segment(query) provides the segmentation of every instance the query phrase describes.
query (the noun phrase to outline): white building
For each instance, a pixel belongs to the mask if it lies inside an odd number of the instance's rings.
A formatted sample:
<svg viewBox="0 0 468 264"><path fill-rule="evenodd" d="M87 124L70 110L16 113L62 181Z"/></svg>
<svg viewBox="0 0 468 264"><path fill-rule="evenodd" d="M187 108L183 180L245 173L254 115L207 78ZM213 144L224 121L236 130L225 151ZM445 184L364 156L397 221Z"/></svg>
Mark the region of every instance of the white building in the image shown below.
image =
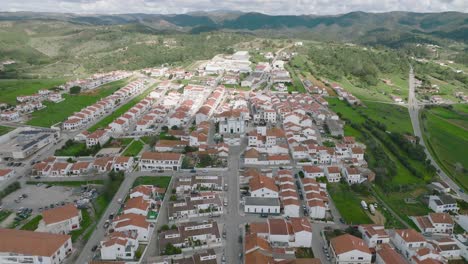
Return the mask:
<svg viewBox="0 0 468 264"><path fill-rule="evenodd" d="M400 252L408 259L413 256L418 249L422 248L427 246L427 242L423 236L418 232L413 229L401 229L399 230L395 230L395 234L391 239L393 243Z"/></svg>
<svg viewBox="0 0 468 264"><path fill-rule="evenodd" d="M101 247L100 251L102 260L133 260L135 257L135 253L138 249L139 243L137 239L137 232L114 232L107 237L105 241L101 241L100 245Z"/></svg>
<svg viewBox="0 0 468 264"><path fill-rule="evenodd" d="M429 208L433 210L433 211L437 213L450 212L458 212L459 209L455 200L455 199L448 195L444 194L437 196L432 194L429 198Z"/></svg>
<svg viewBox="0 0 468 264"><path fill-rule="evenodd" d="M279 214L280 212L280 203L278 198L272 198L250 197L244 197L244 211L245 213L272 214Z"/></svg>
<svg viewBox="0 0 468 264"><path fill-rule="evenodd" d="M145 152L141 155L140 164L139 162L140 171L166 170L171 170L176 171L180 170L182 163L183 156L179 153L165 153L149 152Z"/></svg>
<svg viewBox="0 0 468 264"><path fill-rule="evenodd" d="M55 234L39 232L27 231L12 229L0 229L0 263L21 263L44 264L58 264L63 263L66 258L72 251L72 244L71 237L68 235Z"/></svg>
<svg viewBox="0 0 468 264"><path fill-rule="evenodd" d="M372 258L371 252L362 239L356 237L349 234L345 234L334 238L330 240L330 244L331 254L335 260L334 263L341 264L359 263L364 264L371 264Z"/></svg>
<svg viewBox="0 0 468 264"><path fill-rule="evenodd" d="M385 227L380 225L374 225L368 224L370 225L359 225L358 229L362 235L362 237L366 244L369 248L374 248L379 245L384 244L388 244L390 241L390 237L385 230Z"/></svg>
<svg viewBox="0 0 468 264"><path fill-rule="evenodd" d="M74 204L67 204L67 205L46 210L42 214L43 218L39 224L38 231L47 232L57 234L67 234L74 230L80 229L80 222L82 219L81 211L76 208Z"/></svg>

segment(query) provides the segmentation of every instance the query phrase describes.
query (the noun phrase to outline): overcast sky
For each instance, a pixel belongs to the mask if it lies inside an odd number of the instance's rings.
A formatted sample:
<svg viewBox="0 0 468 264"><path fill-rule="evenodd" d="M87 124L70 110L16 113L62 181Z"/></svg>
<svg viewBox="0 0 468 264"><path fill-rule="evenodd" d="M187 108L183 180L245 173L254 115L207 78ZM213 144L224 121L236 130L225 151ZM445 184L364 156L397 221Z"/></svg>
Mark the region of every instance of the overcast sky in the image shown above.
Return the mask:
<svg viewBox="0 0 468 264"><path fill-rule="evenodd" d="M29 11L83 13L105 14L128 13L158 13L163 14L184 13L194 11L227 10L252 11L270 14L317 14L321 15L330 14L340 14L355 11L380 12L395 11L432 12L452 11L468 12L468 0L339 0L232 0L228 1L222 0L0 0L0 11Z"/></svg>

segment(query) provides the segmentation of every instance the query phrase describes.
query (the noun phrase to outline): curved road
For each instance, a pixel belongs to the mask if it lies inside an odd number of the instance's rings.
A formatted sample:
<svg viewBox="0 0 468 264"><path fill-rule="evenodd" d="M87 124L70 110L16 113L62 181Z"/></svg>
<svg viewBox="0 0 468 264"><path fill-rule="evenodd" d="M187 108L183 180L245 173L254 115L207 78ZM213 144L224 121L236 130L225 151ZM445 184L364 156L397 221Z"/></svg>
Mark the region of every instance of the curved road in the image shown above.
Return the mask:
<svg viewBox="0 0 468 264"><path fill-rule="evenodd" d="M423 146L428 159L430 160L432 165L436 168L441 179L448 184L453 191L456 192L457 196L464 200L468 202L468 196L466 193L462 192L460 187L442 170L436 161L428 150L425 144L421 129L419 114L420 106L415 95L415 79L413 69L411 65L409 76L409 85L408 108L409 112L413 129L415 136L420 137L419 143Z"/></svg>

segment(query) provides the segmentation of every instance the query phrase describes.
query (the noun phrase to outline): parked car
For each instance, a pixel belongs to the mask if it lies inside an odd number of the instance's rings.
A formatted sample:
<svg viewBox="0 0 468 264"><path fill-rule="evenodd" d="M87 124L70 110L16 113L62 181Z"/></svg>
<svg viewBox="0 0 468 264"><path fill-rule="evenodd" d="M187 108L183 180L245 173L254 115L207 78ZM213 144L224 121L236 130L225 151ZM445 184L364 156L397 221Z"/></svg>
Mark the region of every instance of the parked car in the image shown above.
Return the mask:
<svg viewBox="0 0 468 264"><path fill-rule="evenodd" d="M265 218L269 217L267 216L269 215L265 213L261 213L260 216L260 217Z"/></svg>

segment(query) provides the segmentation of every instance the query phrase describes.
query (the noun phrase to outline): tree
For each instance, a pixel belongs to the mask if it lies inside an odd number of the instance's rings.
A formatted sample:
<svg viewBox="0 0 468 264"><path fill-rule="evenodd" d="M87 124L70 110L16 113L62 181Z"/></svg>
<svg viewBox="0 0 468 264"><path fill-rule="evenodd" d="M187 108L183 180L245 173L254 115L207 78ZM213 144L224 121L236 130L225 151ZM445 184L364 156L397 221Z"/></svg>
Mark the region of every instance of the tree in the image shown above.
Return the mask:
<svg viewBox="0 0 468 264"><path fill-rule="evenodd" d="M171 255L180 254L182 252L180 248L175 247L172 243L168 243L168 245L167 243L164 251L164 255Z"/></svg>
<svg viewBox="0 0 468 264"><path fill-rule="evenodd" d="M70 88L70 94L79 94L81 91L81 87L79 86L74 86Z"/></svg>

